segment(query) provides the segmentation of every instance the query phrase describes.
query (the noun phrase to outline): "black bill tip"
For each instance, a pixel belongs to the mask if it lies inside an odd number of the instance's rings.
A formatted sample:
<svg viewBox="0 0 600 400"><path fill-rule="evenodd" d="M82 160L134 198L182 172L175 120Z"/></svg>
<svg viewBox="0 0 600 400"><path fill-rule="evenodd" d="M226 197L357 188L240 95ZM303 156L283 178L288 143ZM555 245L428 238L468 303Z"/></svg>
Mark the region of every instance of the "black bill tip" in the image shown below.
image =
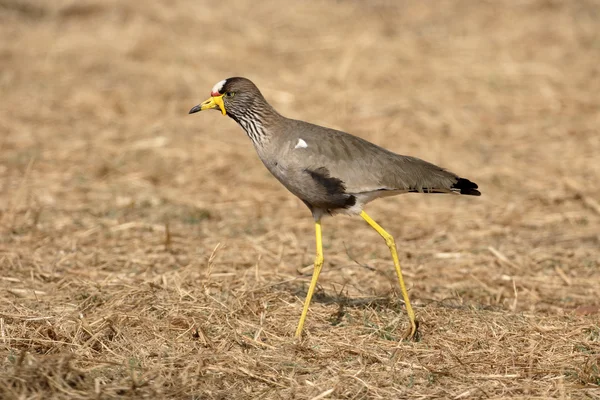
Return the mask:
<svg viewBox="0 0 600 400"><path fill-rule="evenodd" d="M197 105L193 107L189 112L189 114L191 114L201 111L201 105Z"/></svg>

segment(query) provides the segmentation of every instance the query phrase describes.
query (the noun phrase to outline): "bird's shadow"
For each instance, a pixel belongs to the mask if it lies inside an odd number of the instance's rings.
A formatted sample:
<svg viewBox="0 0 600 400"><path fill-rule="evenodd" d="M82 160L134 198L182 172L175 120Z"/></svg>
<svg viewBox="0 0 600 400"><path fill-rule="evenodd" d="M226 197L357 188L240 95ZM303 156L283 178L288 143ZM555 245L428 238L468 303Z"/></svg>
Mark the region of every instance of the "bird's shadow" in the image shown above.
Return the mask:
<svg viewBox="0 0 600 400"><path fill-rule="evenodd" d="M333 304L337 306L337 310L331 317L331 324L336 325L340 324L346 314L346 309L350 308L367 310L366 309L382 310L386 309L401 310L404 306L404 302L395 296L371 296L356 298L348 296L343 287L338 291L326 291L318 285L312 298L311 302L329 305ZM299 286L295 285L284 288L298 298L306 298L307 290L307 285Z"/></svg>
<svg viewBox="0 0 600 400"><path fill-rule="evenodd" d="M339 291L333 288L333 292L326 290L318 284L311 300L312 303L331 304L336 304L338 308L335 314L332 315L331 321L333 325L341 324L346 308L378 310L389 310L400 311L405 309L405 303L400 294L393 291L388 292L385 296L363 296L356 298L348 296L344 284ZM419 308L431 305L441 308L456 310L500 311L503 307L465 302L457 297L451 297L440 300L420 298L417 304L413 301L410 302L414 308ZM287 283L283 287L284 290L297 297L302 299L306 298L308 286L304 284L300 285ZM346 254L356 267L367 269L371 271L376 271L376 269L368 264L359 262L356 258L352 256L349 249L345 246Z"/></svg>
<svg viewBox="0 0 600 400"><path fill-rule="evenodd" d="M333 291L327 291L322 287L318 285L310 303L331 304L339 305L339 313L343 313L343 308L385 310L383 309L399 310L405 308L405 303L401 297L400 294L392 291L383 296L362 296L357 298L349 296L343 286L338 292L334 287ZM467 302L455 297L449 297L442 300L419 298L418 302L410 301L414 308L422 308L432 305L439 308L458 310L497 311L503 310L501 306ZM283 289L289 292L293 295L301 299L305 299L307 292L307 285L286 285Z"/></svg>

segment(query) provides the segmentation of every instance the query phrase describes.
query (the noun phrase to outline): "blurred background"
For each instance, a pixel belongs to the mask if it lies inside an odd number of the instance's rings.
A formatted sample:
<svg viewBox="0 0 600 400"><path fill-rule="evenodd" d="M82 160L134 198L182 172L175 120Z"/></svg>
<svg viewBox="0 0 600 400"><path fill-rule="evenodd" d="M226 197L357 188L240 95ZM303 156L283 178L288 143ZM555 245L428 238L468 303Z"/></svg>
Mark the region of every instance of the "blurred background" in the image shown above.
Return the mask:
<svg viewBox="0 0 600 400"><path fill-rule="evenodd" d="M600 196L599 169L599 18L598 2L529 1L503 2L439 1L434 5L408 1L314 1L289 3L239 1L216 3L190 1L152 2L143 6L125 1L54 1L3 0L0 4L1 33L0 181L3 229L13 230L39 228L59 236L98 227L99 220L163 225L170 221L175 233L194 235L198 246L210 248L224 239L272 232L301 234L296 251L312 245L310 216L302 203L284 190L260 163L242 129L216 112L187 116L187 110L207 97L213 84L230 76L244 76L253 80L276 109L286 116L345 130L402 154L413 155L438 164L479 183L485 196L479 199L415 196L403 196L374 203L371 207L390 222L395 234L406 238L427 236L437 229L471 237L477 231L496 246L524 239L554 243L589 237L597 245L598 200ZM352 220L341 218L328 224L340 227ZM325 227L328 237L342 231Z"/></svg>
<svg viewBox="0 0 600 400"><path fill-rule="evenodd" d="M479 184L482 198L408 195L377 201L367 209L396 238L414 302L421 308L433 300L498 307L502 311L533 311L559 316L566 312L597 313L600 233L600 4L596 1L527 0L517 1L456 1L316 0L297 2L235 0L220 2L182 0L142 2L119 0L0 0L0 270L11 290L20 290L20 303L36 310L42 307L30 290L42 291L58 316L79 310L72 296L107 282L138 284L175 271L188 271L191 282L200 282L209 268L219 282L218 292L246 288L248 275L263 283L287 282L284 292L292 295L279 316L282 332L293 332L314 253L313 221L306 207L267 173L242 129L216 111L187 115L189 109L207 98L214 83L234 75L253 79L270 103L285 116L348 131L401 154L416 156L447 168ZM327 294L343 289L349 297L384 296L397 291L384 242L360 220L342 217L324 221L326 267L320 282ZM318 303L311 318L324 319L332 311ZM431 328L437 324L435 311L418 311ZM9 302L16 294L4 293Z"/></svg>

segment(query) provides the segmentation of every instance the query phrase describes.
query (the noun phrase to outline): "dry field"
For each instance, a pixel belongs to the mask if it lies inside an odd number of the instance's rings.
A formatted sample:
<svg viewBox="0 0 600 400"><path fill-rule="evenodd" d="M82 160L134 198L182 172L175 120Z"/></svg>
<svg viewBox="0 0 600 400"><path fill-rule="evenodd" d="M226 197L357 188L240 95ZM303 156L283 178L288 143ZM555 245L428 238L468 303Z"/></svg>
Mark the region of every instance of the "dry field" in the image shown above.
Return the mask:
<svg viewBox="0 0 600 400"><path fill-rule="evenodd" d="M124 398L239 399L345 399L600 398L600 2L563 0L448 1L321 0L296 2L252 1L0 0L0 399L101 399ZM483 197L405 195L373 202L366 210L395 236L421 328L420 341L401 341L407 319L386 245L360 218L338 217L324 220L325 266L302 341L292 339L310 277L314 248L313 221L306 207L268 174L241 128L215 111L188 115L188 109L206 98L215 82L230 76L249 76L281 114L352 132L397 152L417 156L446 167L480 184Z"/></svg>

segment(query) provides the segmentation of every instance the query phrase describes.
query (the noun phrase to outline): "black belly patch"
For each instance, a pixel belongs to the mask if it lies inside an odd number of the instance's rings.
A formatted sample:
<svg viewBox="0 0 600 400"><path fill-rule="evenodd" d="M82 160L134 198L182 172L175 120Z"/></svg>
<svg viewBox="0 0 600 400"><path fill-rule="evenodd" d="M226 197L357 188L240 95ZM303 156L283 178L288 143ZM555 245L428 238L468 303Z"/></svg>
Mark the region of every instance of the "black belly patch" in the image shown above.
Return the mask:
<svg viewBox="0 0 600 400"><path fill-rule="evenodd" d="M331 177L328 169L324 167L321 167L313 170L306 169L305 172L307 172L313 180L317 188L317 193L314 193L314 198L309 202L304 202L315 207L331 210L338 208L348 208L353 206L356 202L355 196L346 193L346 188L344 183L340 178Z"/></svg>
<svg viewBox="0 0 600 400"><path fill-rule="evenodd" d="M326 189L327 194L331 195L344 194L346 189L344 182L338 178L331 177L329 172L326 167L321 167L314 170L306 170L307 173L321 186Z"/></svg>

